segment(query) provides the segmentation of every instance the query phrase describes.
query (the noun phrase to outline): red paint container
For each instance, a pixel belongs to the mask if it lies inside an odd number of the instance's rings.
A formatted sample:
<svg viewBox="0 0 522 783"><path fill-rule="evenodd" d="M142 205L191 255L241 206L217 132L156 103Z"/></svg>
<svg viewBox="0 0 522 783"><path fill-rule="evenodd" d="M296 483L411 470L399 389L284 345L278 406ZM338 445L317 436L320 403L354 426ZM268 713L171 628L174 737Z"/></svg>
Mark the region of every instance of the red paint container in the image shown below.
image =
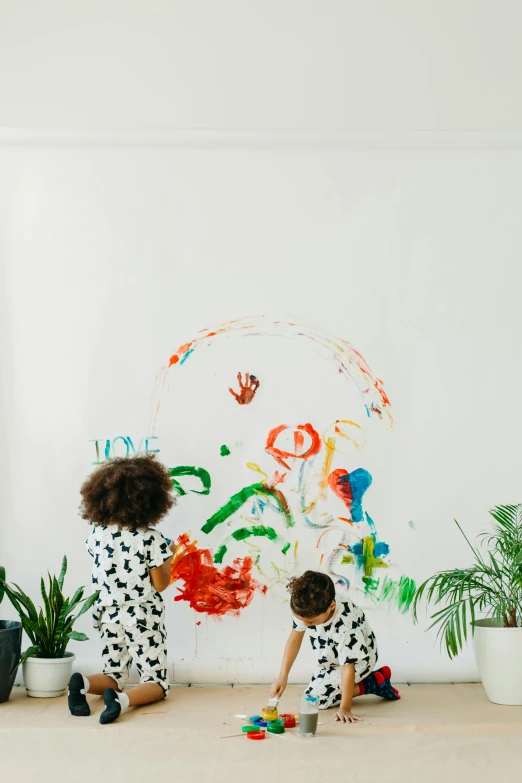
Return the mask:
<svg viewBox="0 0 522 783"><path fill-rule="evenodd" d="M264 740L265 738L265 732L261 732L253 731L255 732L250 732L246 733L246 736L251 740Z"/></svg>
<svg viewBox="0 0 522 783"><path fill-rule="evenodd" d="M291 728L295 728L296 726L296 719L294 714L281 714L280 717L284 722L284 728L286 729Z"/></svg>

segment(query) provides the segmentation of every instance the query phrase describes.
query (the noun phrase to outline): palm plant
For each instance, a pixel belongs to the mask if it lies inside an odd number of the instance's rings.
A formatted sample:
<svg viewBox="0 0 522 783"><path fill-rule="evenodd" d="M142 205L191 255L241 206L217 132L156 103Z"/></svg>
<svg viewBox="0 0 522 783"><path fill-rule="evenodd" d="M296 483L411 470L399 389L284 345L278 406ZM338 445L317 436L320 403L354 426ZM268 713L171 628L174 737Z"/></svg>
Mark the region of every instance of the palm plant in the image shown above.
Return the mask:
<svg viewBox="0 0 522 783"><path fill-rule="evenodd" d="M24 663L30 655L40 658L63 658L70 640L84 641L89 638L83 633L74 631L73 627L78 618L90 608L96 600L98 592L84 598L84 587L79 587L71 598L66 598L63 593L63 586L67 568L67 559L64 555L59 577L48 575L48 587L42 576L40 585L44 609L37 610L32 600L16 584L10 585L5 582L5 570L0 575L0 596L5 593L18 613L23 627L32 645L23 653L20 664ZM81 609L74 614L75 609L81 605Z"/></svg>
<svg viewBox="0 0 522 783"><path fill-rule="evenodd" d="M522 504L495 507L490 512L494 522L492 529L481 534L479 547L473 547L458 521L454 520L469 546L473 555L474 563L467 568L442 571L429 578L417 589L413 604L414 620L418 621L418 608L421 600L425 595L428 604L441 605L443 607L430 616L433 621L429 628L438 627L438 635L450 658L456 657L463 648L468 636L468 623L471 623L471 635L474 635L474 625L477 615L488 618L505 627L517 627L522 625Z"/></svg>

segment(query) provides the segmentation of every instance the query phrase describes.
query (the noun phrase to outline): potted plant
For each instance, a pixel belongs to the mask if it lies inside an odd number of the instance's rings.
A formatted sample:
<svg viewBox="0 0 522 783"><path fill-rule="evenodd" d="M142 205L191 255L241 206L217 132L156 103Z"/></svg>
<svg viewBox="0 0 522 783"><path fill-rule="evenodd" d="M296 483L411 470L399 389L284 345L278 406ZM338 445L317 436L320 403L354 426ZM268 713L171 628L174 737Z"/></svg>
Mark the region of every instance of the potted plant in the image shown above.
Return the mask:
<svg viewBox="0 0 522 783"><path fill-rule="evenodd" d="M21 653L22 623L15 621L0 620L0 703L4 702L8 700L15 680L17 666L20 660ZM5 592L5 569L0 566L0 603L2 602Z"/></svg>
<svg viewBox="0 0 522 783"><path fill-rule="evenodd" d="M417 590L413 605L414 617L416 621L420 599L425 595L427 603L442 606L430 618L434 621L430 627L438 626L438 633L451 659L459 654L467 640L470 625L478 667L487 696L494 703L506 705L522 705L522 505L497 506L489 512L494 520L492 530L481 534L478 548L472 545L459 524L455 521L471 550L473 557L472 565L464 569L457 568L440 572L426 580Z"/></svg>
<svg viewBox="0 0 522 783"><path fill-rule="evenodd" d="M71 598L63 597L63 585L67 567L67 560L64 556L59 577L48 575L48 587L41 578L41 592L44 608L37 610L32 600L16 585L9 585L4 582L4 592L19 614L22 625L31 643L30 647L22 655L24 685L29 696L38 697L53 697L62 695L71 676L72 666L75 656L66 650L70 640L84 641L88 638L85 634L74 631L73 627L77 619L92 606L99 593L83 598L84 587L79 587ZM81 605L78 612L73 612Z"/></svg>

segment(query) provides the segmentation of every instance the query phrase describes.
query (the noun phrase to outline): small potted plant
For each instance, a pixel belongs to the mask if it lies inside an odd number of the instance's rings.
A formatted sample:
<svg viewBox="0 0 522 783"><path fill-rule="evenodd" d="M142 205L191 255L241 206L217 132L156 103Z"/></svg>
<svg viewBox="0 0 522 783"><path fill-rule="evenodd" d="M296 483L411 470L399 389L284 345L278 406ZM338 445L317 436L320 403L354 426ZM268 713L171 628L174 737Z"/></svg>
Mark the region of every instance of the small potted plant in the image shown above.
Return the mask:
<svg viewBox="0 0 522 783"><path fill-rule="evenodd" d="M15 680L17 666L20 660L21 652L22 630L22 624L17 621L0 620L0 703L4 702L8 700ZM0 566L0 605L2 601L5 593L5 569Z"/></svg>
<svg viewBox="0 0 522 783"><path fill-rule="evenodd" d="M471 629L478 667L487 696L494 703L506 705L522 705L522 504L496 507L489 512L495 521L492 530L481 534L479 546L472 545L459 524L455 521L471 550L473 557L472 565L463 569L457 568L440 572L426 580L417 590L413 605L414 618L417 622L418 604L425 595L427 603L442 606L430 617L433 621L431 627L438 626L438 633L450 658L457 656L466 642Z"/></svg>
<svg viewBox="0 0 522 783"><path fill-rule="evenodd" d="M4 592L18 612L24 630L29 638L31 645L22 655L24 685L29 696L38 697L53 697L62 695L71 676L74 654L66 651L70 640L84 641L88 638L85 634L74 631L73 627L77 619L92 606L97 597L96 593L84 599L84 587L78 588L71 599L63 596L63 585L67 567L67 560L64 556L59 577L48 575L48 587L41 578L41 592L44 608L37 610L32 600L16 585L9 585L4 582Z"/></svg>

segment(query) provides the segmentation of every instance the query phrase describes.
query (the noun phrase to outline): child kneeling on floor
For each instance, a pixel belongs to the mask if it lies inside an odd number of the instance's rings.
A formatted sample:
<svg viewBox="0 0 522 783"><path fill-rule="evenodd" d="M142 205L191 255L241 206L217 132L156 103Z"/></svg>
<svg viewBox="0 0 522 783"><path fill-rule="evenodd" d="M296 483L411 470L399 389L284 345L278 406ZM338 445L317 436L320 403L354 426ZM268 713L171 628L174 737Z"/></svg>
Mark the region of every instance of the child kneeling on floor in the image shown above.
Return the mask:
<svg viewBox="0 0 522 783"><path fill-rule="evenodd" d="M69 684L68 704L72 716L88 716L90 712L85 693L103 695L105 708L100 717L100 723L107 724L116 720L124 708L156 702L165 697L169 689L163 600L160 594L169 585L172 551L163 535L153 528L173 505L172 482L167 469L150 455L110 460L98 467L82 485L82 516L94 526L87 540L87 548L93 559L92 582L99 595L93 609L93 623L105 644L102 653L104 673L86 676L79 673L73 674ZM140 676L140 685L124 693L131 666L134 661Z"/></svg>
<svg viewBox="0 0 522 783"><path fill-rule="evenodd" d="M300 650L305 631L308 629L317 664L305 694L317 698L319 709L325 709L336 706L335 720L343 722L355 722L361 719L352 714L352 698L366 694L373 694L388 700L396 700L400 698L398 691L390 684L391 670L386 666L374 671L378 657L376 640L363 612L345 595L337 594L332 579L324 573L307 570L301 577L289 579L288 588L291 595L290 607L294 615L293 628L285 648L280 676L271 689L271 697L280 697L286 688L291 668Z"/></svg>

